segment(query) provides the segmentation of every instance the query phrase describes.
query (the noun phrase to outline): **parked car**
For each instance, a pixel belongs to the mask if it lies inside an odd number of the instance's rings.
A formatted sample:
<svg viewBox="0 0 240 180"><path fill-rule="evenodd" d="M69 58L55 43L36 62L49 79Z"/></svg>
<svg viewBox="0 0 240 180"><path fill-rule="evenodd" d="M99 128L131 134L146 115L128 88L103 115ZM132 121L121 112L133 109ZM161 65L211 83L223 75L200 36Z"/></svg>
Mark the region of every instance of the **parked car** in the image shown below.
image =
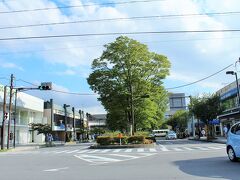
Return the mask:
<svg viewBox="0 0 240 180"><path fill-rule="evenodd" d="M166 136L166 139L177 139L177 134L173 131L169 131Z"/></svg>
<svg viewBox="0 0 240 180"><path fill-rule="evenodd" d="M231 161L237 161L240 156L240 122L239 122L235 124L229 129L227 136L227 139L226 148L228 156Z"/></svg>

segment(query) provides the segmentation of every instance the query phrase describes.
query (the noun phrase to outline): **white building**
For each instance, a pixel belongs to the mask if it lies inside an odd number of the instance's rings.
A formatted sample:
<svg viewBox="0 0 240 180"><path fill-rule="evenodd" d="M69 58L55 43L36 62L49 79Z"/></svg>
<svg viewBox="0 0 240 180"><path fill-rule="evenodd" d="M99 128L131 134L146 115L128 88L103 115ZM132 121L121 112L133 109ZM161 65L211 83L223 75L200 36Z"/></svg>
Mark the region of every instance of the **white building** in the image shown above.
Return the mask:
<svg viewBox="0 0 240 180"><path fill-rule="evenodd" d="M43 121L43 108L44 102L42 99L26 94L27 93L18 92L17 94L16 115L16 122L15 141L16 145L19 144L26 144L32 142L36 143L40 143L44 142L44 137L41 133L41 135L37 135L37 132L32 132L30 128L29 127L29 123L48 123ZM0 86L0 131L1 131L0 135L2 135L2 131L3 109L4 87L5 86L1 85ZM15 92L13 95L12 104L13 104L12 108L11 125L10 132L14 134L14 117L15 101L14 96L15 98ZM9 117L5 122L5 143L7 143L8 125ZM7 107L6 111L9 112L9 89L7 92L6 104L7 102ZM13 139L10 143L10 146L13 142Z"/></svg>

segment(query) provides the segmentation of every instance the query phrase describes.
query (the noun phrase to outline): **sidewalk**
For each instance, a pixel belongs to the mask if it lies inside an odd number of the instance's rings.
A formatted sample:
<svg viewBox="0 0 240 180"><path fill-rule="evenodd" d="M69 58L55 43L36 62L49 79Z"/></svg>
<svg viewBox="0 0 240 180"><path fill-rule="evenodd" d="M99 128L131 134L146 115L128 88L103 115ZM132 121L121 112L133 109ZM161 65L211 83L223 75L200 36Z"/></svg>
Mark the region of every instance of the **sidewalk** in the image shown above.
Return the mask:
<svg viewBox="0 0 240 180"><path fill-rule="evenodd" d="M199 140L198 137L189 137L188 139L190 140L201 141L212 142L217 143L226 144L227 140L225 137L216 137L216 139L212 139L208 141L207 140L207 138L205 137L201 137Z"/></svg>

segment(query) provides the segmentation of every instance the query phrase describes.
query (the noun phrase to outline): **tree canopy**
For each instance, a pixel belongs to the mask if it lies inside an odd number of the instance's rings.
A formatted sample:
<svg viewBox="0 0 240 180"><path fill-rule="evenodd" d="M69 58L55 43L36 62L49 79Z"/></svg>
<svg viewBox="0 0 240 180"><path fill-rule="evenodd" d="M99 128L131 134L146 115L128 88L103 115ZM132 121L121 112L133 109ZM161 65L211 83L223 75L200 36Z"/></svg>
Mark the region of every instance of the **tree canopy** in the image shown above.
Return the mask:
<svg viewBox="0 0 240 180"><path fill-rule="evenodd" d="M174 113L172 117L171 116L167 122L168 125L172 126L173 130L176 131L180 132L184 132L187 127L187 123L189 118L189 113L187 111L183 110L179 110Z"/></svg>
<svg viewBox="0 0 240 180"><path fill-rule="evenodd" d="M124 36L120 36L114 42L104 45L105 49L100 57L92 61L92 68L93 72L90 74L87 80L92 90L96 92L100 95L99 99L107 112L107 124L110 129L115 130L127 131L127 128L130 122L131 116L131 103L134 105L135 129L148 129L156 127L160 124L161 119L163 119L167 103L167 93L162 85L162 81L169 73L170 63L167 57L153 52L149 51L147 46L137 41ZM144 98L147 94L150 98Z"/></svg>
<svg viewBox="0 0 240 180"><path fill-rule="evenodd" d="M196 118L200 120L206 124L208 124L208 122L214 119L220 114L223 112L224 108L221 104L221 102L219 96L216 94L209 95L205 94L204 96L200 97L195 97L191 98L191 102L189 106L190 112L193 113Z"/></svg>

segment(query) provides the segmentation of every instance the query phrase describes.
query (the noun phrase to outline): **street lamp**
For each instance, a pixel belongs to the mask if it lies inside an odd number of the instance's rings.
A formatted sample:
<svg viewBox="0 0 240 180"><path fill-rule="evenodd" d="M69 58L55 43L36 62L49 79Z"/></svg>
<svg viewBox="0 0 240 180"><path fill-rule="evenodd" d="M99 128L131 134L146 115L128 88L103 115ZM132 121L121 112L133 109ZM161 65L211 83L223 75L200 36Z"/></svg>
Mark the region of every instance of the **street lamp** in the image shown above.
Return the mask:
<svg viewBox="0 0 240 180"><path fill-rule="evenodd" d="M240 103L240 99L239 88L238 80L237 73L233 71L227 71L226 74L235 75L237 88L237 94L238 104L237 104L239 108Z"/></svg>

